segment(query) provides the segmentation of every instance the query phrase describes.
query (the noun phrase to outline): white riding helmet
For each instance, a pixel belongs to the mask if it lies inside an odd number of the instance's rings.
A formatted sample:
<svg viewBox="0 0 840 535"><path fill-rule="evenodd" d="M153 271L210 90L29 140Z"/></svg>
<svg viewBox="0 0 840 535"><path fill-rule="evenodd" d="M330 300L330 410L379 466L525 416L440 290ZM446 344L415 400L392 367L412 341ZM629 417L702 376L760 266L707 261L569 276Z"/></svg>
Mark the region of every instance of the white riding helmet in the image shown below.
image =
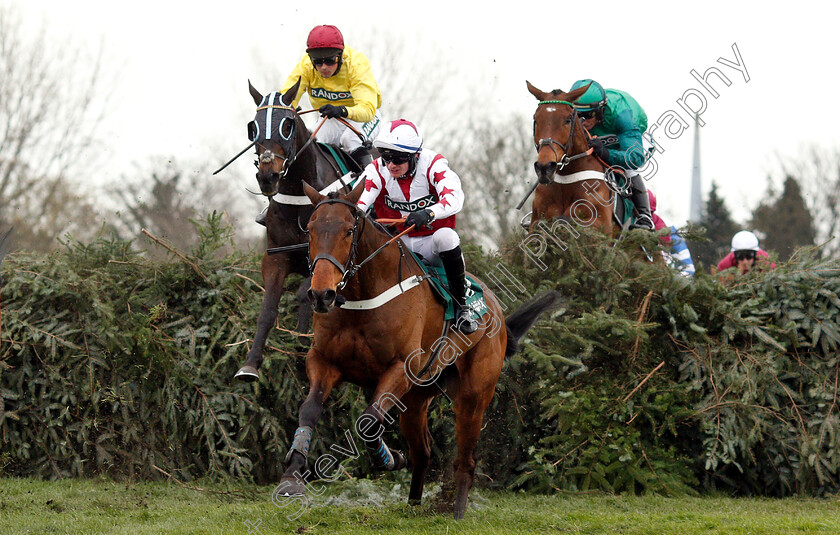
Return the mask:
<svg viewBox="0 0 840 535"><path fill-rule="evenodd" d="M422 135L417 127L410 121L403 119L399 119L388 123L381 129L379 135L373 144L376 148L408 153L417 153L421 150L423 142Z"/></svg>
<svg viewBox="0 0 840 535"><path fill-rule="evenodd" d="M759 251L759 241L755 234L749 231L744 230L737 233L733 236L731 243L731 251L750 250L755 251Z"/></svg>

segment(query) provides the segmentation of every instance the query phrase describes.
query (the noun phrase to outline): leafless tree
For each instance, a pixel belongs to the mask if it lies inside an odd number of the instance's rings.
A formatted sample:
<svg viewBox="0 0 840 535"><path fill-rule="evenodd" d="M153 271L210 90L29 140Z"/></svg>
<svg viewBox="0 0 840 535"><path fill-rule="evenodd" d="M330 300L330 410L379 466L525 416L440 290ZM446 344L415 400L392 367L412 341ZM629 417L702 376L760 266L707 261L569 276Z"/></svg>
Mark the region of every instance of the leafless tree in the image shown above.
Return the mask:
<svg viewBox="0 0 840 535"><path fill-rule="evenodd" d="M233 227L243 226L239 222L240 217L247 218L253 227L254 204L243 208L241 203L235 201L242 195L225 178L213 176L207 169L193 165L180 165L170 158L152 158L143 166L139 166L135 174L119 181L119 185L108 188L109 197L116 207L116 215L109 220L117 235L126 239L140 238L143 228L156 237L164 239L180 250L190 250L200 238L189 221L213 212L224 213ZM246 235L243 245L254 244ZM138 244L143 244L145 240L138 240Z"/></svg>
<svg viewBox="0 0 840 535"><path fill-rule="evenodd" d="M56 246L55 238L69 232L94 232L97 224L86 225L87 221L95 212L75 179L95 161L99 127L107 106L100 53L88 60L83 47L65 43L58 47L49 38L47 27L34 35L24 32L19 13L9 6L0 6L0 224L14 227L12 238L15 248L24 247L43 250Z"/></svg>
<svg viewBox="0 0 840 535"><path fill-rule="evenodd" d="M813 218L816 234L816 244L826 243L822 250L822 255L836 257L840 252L840 147L826 147L814 145L804 149L799 157L785 158L778 156L779 164L776 178L781 182L787 177L795 177L801 186L806 204Z"/></svg>

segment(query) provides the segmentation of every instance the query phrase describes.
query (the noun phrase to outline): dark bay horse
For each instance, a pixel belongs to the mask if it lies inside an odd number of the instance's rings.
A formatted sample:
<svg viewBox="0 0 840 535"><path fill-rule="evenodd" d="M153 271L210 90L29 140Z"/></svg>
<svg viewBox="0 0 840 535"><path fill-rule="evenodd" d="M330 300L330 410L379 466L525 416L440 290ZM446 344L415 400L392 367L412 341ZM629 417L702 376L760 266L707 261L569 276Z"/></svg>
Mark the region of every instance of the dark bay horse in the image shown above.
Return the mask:
<svg viewBox="0 0 840 535"><path fill-rule="evenodd" d="M433 398L443 390L452 399L456 420L457 448L454 470L457 493L454 506L455 519L463 518L475 471L474 453L481 430L483 415L492 398L505 356L518 350L518 341L542 313L551 308L558 297L553 291L520 308L505 320L499 302L483 284L488 311L482 319L478 331L466 336L454 329L445 330L443 307L435 296L418 262L404 250L404 245L356 208L365 184L359 184L351 193L323 195L307 185L304 190L316 207L309 221L312 284L308 294L315 308L314 340L305 360L311 390L300 408L298 429L286 459L288 466L275 493L284 497L305 495L305 467L312 434L330 392L344 380L375 391L368 407L352 426L363 441L377 469L396 470L411 464L412 476L408 502L418 504L422 498L424 479L431 455L431 437L427 424L427 412ZM400 429L409 446L408 460L397 450L390 450L382 439L383 421L394 422L388 411L394 407L400 414ZM314 467L317 476L324 478L319 472L320 458Z"/></svg>
<svg viewBox="0 0 840 535"><path fill-rule="evenodd" d="M534 116L534 140L537 152L537 160L534 165L538 180L532 207L532 215L529 231L533 231L540 220L559 217L568 221L572 220L584 226L593 225L607 233L617 234L620 228L613 218L614 191L607 182L605 172L609 171L609 166L591 154L587 135L573 102L587 91L589 85L567 93L560 90L545 93L526 81L529 92L540 101Z"/></svg>
<svg viewBox="0 0 840 535"><path fill-rule="evenodd" d="M237 379L256 382L267 337L277 318L279 300L283 291L286 277L291 273L308 276L307 239L304 228L313 208L303 191L304 184L310 184L319 190L340 188L344 186L337 164L319 148L299 114L290 105L299 87L299 81L284 94L273 92L263 97L249 82L249 89L257 108L256 117L248 126L249 138L256 144L258 160L254 163L258 168L256 175L261 193L270 199L265 221L267 233L267 251L262 260L262 275L265 287L265 293L252 346L245 363L235 375ZM304 280L297 293L299 303L298 332L305 333L310 328L311 310L306 294L309 284L308 280Z"/></svg>

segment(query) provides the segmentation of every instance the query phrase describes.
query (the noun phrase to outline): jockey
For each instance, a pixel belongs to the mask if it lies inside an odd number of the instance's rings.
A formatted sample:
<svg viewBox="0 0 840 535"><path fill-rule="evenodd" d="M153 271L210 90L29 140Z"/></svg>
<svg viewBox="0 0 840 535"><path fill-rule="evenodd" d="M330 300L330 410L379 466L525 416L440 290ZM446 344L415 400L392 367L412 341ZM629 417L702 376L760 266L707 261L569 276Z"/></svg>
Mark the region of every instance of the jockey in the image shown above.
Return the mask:
<svg viewBox="0 0 840 535"><path fill-rule="evenodd" d="M596 137L590 138L590 145L593 149L593 154L608 165L624 168L627 179L631 182L631 199L635 206L637 215L636 220L631 228L654 229L647 193L643 177L636 170L645 164L646 157L643 145L642 135L647 128L647 115L635 99L626 92L614 89L605 89L596 81L589 79L575 81L570 91L589 85L589 89L574 102L583 121L584 127L594 136L616 135L618 139L618 148L609 148Z"/></svg>
<svg viewBox="0 0 840 535"><path fill-rule="evenodd" d="M466 284L465 265L458 234L455 230L456 215L463 207L464 197L460 179L442 155L423 147L422 135L412 122L400 119L385 124L374 144L381 156L366 167L362 175L365 180L365 189L358 202L360 209L367 210L372 206L379 218L406 218L404 227L415 227L402 239L409 249L422 257L426 263L442 265L449 281L451 294L456 306L456 328L465 335L474 332L478 326L466 305Z"/></svg>
<svg viewBox="0 0 840 535"><path fill-rule="evenodd" d="M285 94L300 78L301 84L291 106L296 107L303 94L307 93L312 107L319 110L321 115L329 119L321 126L316 135L316 140L323 143L338 145L359 164L361 170L373 160L369 152L370 140L375 138L380 125L379 108L382 102L381 93L372 72L368 58L363 54L345 45L341 32L334 25L321 25L314 28L308 35L306 53L288 77L281 90ZM365 137L364 141L343 123L338 118L343 118Z"/></svg>
<svg viewBox="0 0 840 535"><path fill-rule="evenodd" d="M746 230L742 230L734 235L731 242L731 252L718 263L717 270L722 271L728 269L737 267L741 274L743 274L750 270L761 257L761 262L766 264L770 254L759 248L759 241L755 234ZM776 263L770 263L770 270L776 267Z"/></svg>
<svg viewBox="0 0 840 535"><path fill-rule="evenodd" d="M665 220L656 213L656 198L652 190L647 190L655 232L668 227L672 233L668 236L662 236L661 239L665 244L669 244L671 248L671 252L663 251L663 255L669 265L676 267L681 274L687 277L694 277L696 270L690 251L684 239L679 235L676 227L668 224Z"/></svg>

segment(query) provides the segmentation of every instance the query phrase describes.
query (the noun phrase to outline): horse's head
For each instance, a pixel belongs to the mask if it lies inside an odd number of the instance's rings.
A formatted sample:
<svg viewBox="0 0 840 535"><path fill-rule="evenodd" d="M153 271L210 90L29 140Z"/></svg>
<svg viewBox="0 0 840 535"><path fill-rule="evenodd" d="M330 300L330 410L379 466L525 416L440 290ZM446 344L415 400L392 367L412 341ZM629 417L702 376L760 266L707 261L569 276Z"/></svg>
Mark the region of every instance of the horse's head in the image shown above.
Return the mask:
<svg viewBox="0 0 840 535"><path fill-rule="evenodd" d="M355 272L354 267L358 243L364 226L365 217L356 205L364 187L364 180L355 189L346 195L333 193L326 197L304 182L304 191L316 208L310 217L308 225L311 283L308 295L315 311L321 313L329 312L335 304L337 293Z"/></svg>
<svg viewBox="0 0 840 535"><path fill-rule="evenodd" d="M256 177L263 195L270 196L277 194L280 182L286 176L299 148L300 135L306 135L305 128L296 111L291 105L300 85L300 80L283 95L275 91L263 97L249 82L249 90L257 107L256 116L248 125L248 137L256 143L258 159L255 163L258 169Z"/></svg>
<svg viewBox="0 0 840 535"><path fill-rule="evenodd" d="M537 160L534 165L539 182L545 184L551 183L556 172L570 162L573 157L582 156L587 149L585 136L577 111L572 103L587 91L588 85L567 93L560 90L549 92L542 91L526 81L529 92L537 98L540 102L534 115L534 140L537 151Z"/></svg>

